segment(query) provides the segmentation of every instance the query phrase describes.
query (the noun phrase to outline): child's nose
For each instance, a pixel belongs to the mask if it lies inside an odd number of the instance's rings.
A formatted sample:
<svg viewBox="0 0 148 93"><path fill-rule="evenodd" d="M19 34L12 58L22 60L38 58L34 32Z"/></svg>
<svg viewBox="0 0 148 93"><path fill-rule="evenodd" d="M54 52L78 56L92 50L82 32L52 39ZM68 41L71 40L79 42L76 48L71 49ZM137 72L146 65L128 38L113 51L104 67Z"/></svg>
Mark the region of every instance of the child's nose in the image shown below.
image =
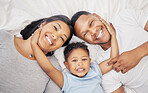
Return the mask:
<svg viewBox="0 0 148 93"><path fill-rule="evenodd" d="M80 62L79 61L78 66L82 66L83 64L84 63Z"/></svg>

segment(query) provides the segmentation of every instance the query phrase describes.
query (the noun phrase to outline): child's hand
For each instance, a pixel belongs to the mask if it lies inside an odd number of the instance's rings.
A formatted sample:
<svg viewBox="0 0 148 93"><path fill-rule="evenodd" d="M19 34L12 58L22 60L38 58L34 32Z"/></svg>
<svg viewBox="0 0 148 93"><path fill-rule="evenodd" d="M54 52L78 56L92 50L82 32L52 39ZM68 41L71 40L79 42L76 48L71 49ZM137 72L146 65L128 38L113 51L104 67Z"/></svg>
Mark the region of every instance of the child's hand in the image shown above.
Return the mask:
<svg viewBox="0 0 148 93"><path fill-rule="evenodd" d="M33 45L37 44L40 36L40 33L42 29L40 28L38 29L33 33L35 34L32 34L31 43L31 45Z"/></svg>
<svg viewBox="0 0 148 93"><path fill-rule="evenodd" d="M111 36L115 35L114 36L116 35L115 30L112 24L109 25L106 21L96 14L94 12L93 15L97 17L98 19L99 17L99 19L106 27L109 32L110 32Z"/></svg>

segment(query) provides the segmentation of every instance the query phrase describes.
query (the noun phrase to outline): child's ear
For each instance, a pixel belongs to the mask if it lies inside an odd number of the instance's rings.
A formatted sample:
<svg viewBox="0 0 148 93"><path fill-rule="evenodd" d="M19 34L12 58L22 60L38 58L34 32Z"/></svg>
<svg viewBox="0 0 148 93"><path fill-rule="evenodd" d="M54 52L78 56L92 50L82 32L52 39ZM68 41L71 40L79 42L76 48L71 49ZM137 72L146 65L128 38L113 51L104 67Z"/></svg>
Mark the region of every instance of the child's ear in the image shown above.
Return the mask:
<svg viewBox="0 0 148 93"><path fill-rule="evenodd" d="M91 63L91 58L89 58L90 60Z"/></svg>
<svg viewBox="0 0 148 93"><path fill-rule="evenodd" d="M64 65L65 65L67 69L69 69L68 62L64 61Z"/></svg>

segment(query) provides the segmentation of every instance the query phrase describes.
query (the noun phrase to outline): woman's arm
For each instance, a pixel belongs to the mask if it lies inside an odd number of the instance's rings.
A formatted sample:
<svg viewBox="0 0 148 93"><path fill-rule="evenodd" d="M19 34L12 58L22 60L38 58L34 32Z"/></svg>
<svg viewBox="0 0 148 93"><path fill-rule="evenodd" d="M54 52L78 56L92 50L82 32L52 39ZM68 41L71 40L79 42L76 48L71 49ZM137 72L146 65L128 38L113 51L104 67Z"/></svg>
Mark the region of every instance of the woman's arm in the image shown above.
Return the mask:
<svg viewBox="0 0 148 93"><path fill-rule="evenodd" d="M34 55L39 64L44 71L61 89L63 87L64 77L63 79L63 74L52 65L51 63L42 51L37 44L38 39L39 35L39 31L35 31L35 33L33 34L31 43Z"/></svg>

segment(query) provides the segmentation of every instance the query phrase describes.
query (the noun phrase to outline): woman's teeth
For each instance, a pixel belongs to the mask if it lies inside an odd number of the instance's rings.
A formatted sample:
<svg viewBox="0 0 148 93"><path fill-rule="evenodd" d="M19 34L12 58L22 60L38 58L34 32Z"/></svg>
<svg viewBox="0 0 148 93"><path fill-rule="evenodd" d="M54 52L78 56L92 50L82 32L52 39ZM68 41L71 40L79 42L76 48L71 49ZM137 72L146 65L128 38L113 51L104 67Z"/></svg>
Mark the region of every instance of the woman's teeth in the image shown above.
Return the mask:
<svg viewBox="0 0 148 93"><path fill-rule="evenodd" d="M46 38L48 41L51 46L52 44L52 43L50 39L48 39L50 38L46 36Z"/></svg>
<svg viewBox="0 0 148 93"><path fill-rule="evenodd" d="M102 27L100 31L100 32L96 39L99 39L102 35Z"/></svg>

